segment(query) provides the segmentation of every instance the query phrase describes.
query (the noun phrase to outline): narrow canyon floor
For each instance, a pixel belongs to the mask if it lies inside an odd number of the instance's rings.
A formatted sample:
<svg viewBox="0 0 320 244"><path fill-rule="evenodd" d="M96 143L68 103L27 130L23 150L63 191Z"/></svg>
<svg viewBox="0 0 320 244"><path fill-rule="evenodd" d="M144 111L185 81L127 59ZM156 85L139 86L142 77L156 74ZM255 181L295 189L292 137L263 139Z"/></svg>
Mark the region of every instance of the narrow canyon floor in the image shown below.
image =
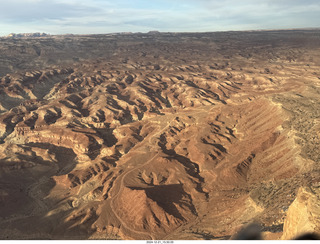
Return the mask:
<svg viewBox="0 0 320 244"><path fill-rule="evenodd" d="M77 36L73 35L30 38L0 38L0 239L126 239L220 240L231 239L243 228L252 223L260 224L264 239L292 239L305 232L320 232L320 31L316 30L198 33L144 33Z"/></svg>

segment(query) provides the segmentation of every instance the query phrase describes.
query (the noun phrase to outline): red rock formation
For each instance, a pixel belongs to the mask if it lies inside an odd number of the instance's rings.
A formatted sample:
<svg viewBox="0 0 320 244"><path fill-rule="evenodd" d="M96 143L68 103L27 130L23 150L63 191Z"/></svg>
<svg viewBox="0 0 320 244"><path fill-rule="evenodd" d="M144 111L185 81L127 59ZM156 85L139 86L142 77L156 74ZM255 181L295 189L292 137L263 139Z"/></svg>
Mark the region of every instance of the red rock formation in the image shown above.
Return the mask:
<svg viewBox="0 0 320 244"><path fill-rule="evenodd" d="M61 239L116 239L230 239L244 226L252 222L261 223L265 238L273 239L280 238L289 239L298 233L297 229L306 222L309 230L318 231L316 200L319 195L316 190L319 177L319 127L318 123L319 83L319 67L318 42L314 42L313 32L301 32L249 33L182 34L142 34L71 37L48 37L46 46L37 43L41 50L40 56L29 64L21 59L21 67L6 65L0 72L6 71L0 82L0 237L12 239L44 238ZM16 39L32 56L30 39ZM20 56L1 44L2 55ZM314 189L314 192L297 191L300 187ZM193 40L202 36L207 38L206 42ZM101 49L91 46L93 40ZM51 65L48 57L57 60ZM13 67L15 72L6 72Z"/></svg>

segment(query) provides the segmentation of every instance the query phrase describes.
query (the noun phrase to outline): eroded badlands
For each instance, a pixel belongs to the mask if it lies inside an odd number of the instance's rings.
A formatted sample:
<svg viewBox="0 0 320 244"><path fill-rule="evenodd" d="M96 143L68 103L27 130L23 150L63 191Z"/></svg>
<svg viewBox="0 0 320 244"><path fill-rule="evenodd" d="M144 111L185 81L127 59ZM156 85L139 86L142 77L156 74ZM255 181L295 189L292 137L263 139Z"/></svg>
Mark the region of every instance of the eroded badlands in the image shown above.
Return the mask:
<svg viewBox="0 0 320 244"><path fill-rule="evenodd" d="M0 239L231 239L243 227L253 222L261 224L264 239L291 239L304 232L319 232L320 224L319 206L320 188L319 144L320 88L320 31L300 31L236 32L192 34L159 33L86 36L67 36L12 39L1 39L0 116Z"/></svg>

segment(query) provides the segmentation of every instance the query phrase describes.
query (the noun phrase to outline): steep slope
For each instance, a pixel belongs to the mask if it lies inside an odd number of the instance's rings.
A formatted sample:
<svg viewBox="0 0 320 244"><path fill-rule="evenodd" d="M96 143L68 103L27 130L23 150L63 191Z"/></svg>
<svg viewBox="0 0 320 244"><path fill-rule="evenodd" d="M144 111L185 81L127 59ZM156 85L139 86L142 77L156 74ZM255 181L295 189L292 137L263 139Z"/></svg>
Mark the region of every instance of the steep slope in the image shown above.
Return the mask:
<svg viewBox="0 0 320 244"><path fill-rule="evenodd" d="M298 210L303 201L300 193L295 201L299 187L316 187L319 176L319 122L318 106L320 100L319 43L313 32L304 31L296 32L285 32L180 34L141 34L106 36L62 37L48 37L48 46L62 42L69 54L77 47L86 47L67 59L81 56L81 60L67 65L57 59L55 65L41 64L39 69L18 68L0 78L0 238L21 239L230 239L245 225L252 222L261 223L266 238L275 239L279 238L288 239L297 234L294 230L301 225ZM90 41L100 44L103 56L97 57L96 48L89 45ZM115 49L103 43L111 40ZM318 224L313 222L313 231L318 231ZM45 52L41 52L41 60L47 59ZM93 52L83 54L86 49ZM68 47L71 41L74 46Z"/></svg>

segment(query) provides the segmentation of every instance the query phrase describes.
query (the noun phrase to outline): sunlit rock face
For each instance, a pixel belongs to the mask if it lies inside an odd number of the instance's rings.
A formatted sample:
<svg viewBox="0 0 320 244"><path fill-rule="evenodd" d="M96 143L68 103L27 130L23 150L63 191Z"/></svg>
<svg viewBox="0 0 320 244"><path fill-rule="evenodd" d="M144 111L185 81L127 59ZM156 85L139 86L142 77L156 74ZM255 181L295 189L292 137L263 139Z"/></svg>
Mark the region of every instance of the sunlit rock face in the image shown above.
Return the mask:
<svg viewBox="0 0 320 244"><path fill-rule="evenodd" d="M253 222L262 226L262 236L267 239L291 239L304 232L319 232L318 189L320 174L319 162L320 46L319 31L291 31L196 33L183 34L171 33L126 34L75 36L43 36L36 38L2 38L0 44L0 238L7 239L222 239L231 239L245 226Z"/></svg>
<svg viewBox="0 0 320 244"><path fill-rule="evenodd" d="M306 233L315 233L320 234L320 218L319 213L320 209L319 198L319 191L315 192L312 188L300 188L296 198L289 208L287 214L284 224L284 231L282 239L293 239L298 236L300 236Z"/></svg>

